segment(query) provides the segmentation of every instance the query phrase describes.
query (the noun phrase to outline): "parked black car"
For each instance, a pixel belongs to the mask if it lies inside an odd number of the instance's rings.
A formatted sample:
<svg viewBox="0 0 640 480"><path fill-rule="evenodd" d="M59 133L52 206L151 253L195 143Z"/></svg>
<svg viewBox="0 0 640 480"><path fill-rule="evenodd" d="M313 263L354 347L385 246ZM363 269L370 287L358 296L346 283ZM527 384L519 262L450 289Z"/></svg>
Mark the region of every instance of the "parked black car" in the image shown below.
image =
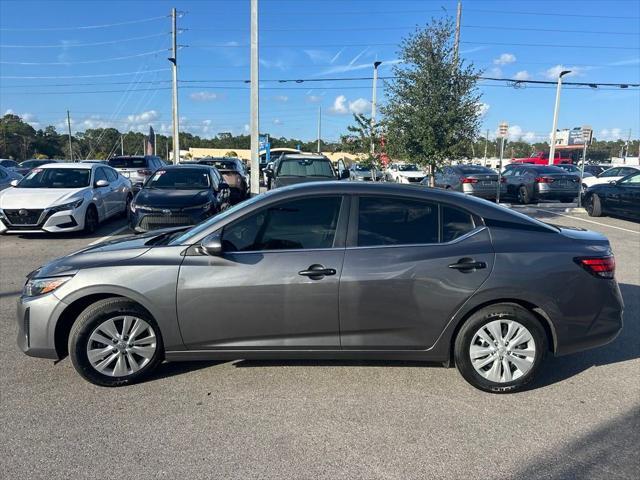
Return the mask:
<svg viewBox="0 0 640 480"><path fill-rule="evenodd" d="M595 185L587 189L584 195L584 204L589 215L594 217L611 214L640 220L640 171L627 176L619 180L608 183Z"/></svg>
<svg viewBox="0 0 640 480"><path fill-rule="evenodd" d="M338 175L331 162L328 158L322 155L300 154L285 154L280 157L267 172L270 181L269 188L274 189L279 187L301 183L316 181L326 181L337 180L341 178L349 178L349 170L344 170L342 175Z"/></svg>
<svg viewBox="0 0 640 480"><path fill-rule="evenodd" d="M130 227L138 233L161 228L193 225L229 207L229 188L215 168L205 165L191 165L168 166L157 170L149 179L135 197L130 207Z"/></svg>
<svg viewBox="0 0 640 480"><path fill-rule="evenodd" d="M559 200L565 202L572 202L580 193L580 177L567 172L556 166L551 166L523 164L506 169L503 174L506 185L506 196L516 200L523 205L541 200Z"/></svg>
<svg viewBox="0 0 640 480"><path fill-rule="evenodd" d="M45 160L35 159L29 159L31 160L26 160L20 163L18 167L13 170L19 174L24 176L30 171L34 168L39 167L46 164L54 163L58 163L58 161L49 159Z"/></svg>
<svg viewBox="0 0 640 480"><path fill-rule="evenodd" d="M250 180L248 172L243 161L237 158L231 157L211 157L198 160L198 164L203 164L213 166L218 170L224 180L230 186L230 199L232 204L238 203L249 196L249 184Z"/></svg>

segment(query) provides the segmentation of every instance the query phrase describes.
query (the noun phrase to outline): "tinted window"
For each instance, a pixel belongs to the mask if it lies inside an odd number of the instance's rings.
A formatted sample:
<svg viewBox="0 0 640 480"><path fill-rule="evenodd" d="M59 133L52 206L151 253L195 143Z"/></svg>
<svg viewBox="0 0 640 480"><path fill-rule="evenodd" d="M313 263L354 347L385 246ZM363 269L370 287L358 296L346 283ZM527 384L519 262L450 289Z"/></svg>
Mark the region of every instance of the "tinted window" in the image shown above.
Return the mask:
<svg viewBox="0 0 640 480"><path fill-rule="evenodd" d="M475 228L472 216L468 213L458 209L446 206L442 206L442 241L447 242L451 241L469 232Z"/></svg>
<svg viewBox="0 0 640 480"><path fill-rule="evenodd" d="M418 167L414 164L402 164L398 166L399 171L419 171Z"/></svg>
<svg viewBox="0 0 640 480"><path fill-rule="evenodd" d="M636 172L639 171L633 168L625 167L624 167L622 168L621 168L618 174L620 176L626 176Z"/></svg>
<svg viewBox="0 0 640 480"><path fill-rule="evenodd" d="M10 160L2 160L0 163L3 166L8 168L11 167L16 167L18 166L17 162Z"/></svg>
<svg viewBox="0 0 640 480"><path fill-rule="evenodd" d="M466 165L464 166L460 166L458 167L462 174L496 174L492 170L486 167L480 166L470 165Z"/></svg>
<svg viewBox="0 0 640 480"><path fill-rule="evenodd" d="M413 199L370 197L361 197L359 201L358 230L358 246L369 246L436 243L438 239L438 210L435 204Z"/></svg>
<svg viewBox="0 0 640 480"><path fill-rule="evenodd" d="M5 178L8 176L4 171L5 170L0 169L0 178L4 179Z"/></svg>
<svg viewBox="0 0 640 480"><path fill-rule="evenodd" d="M266 250L332 248L334 241L341 201L341 197L318 197L287 202L266 208L239 221L224 229L223 236L223 247L225 251L255 251Z"/></svg>
<svg viewBox="0 0 640 480"><path fill-rule="evenodd" d="M285 158L284 160L280 162L277 174L279 176L318 177L335 177L333 168L329 160L325 159L304 158L290 159Z"/></svg>
<svg viewBox="0 0 640 480"><path fill-rule="evenodd" d="M118 176L117 172L115 170L106 168L104 170L106 174L108 181L112 182L117 180Z"/></svg>
<svg viewBox="0 0 640 480"><path fill-rule="evenodd" d="M621 184L630 185L640 185L640 173L637 173L637 174L629 176L620 182Z"/></svg>
<svg viewBox="0 0 640 480"><path fill-rule="evenodd" d="M612 168L608 170L607 170L600 175L600 178L602 178L618 176L618 172L620 171L620 168Z"/></svg>
<svg viewBox="0 0 640 480"><path fill-rule="evenodd" d="M20 182L18 188L81 188L89 186L91 169L61 168L35 168L28 173Z"/></svg>
<svg viewBox="0 0 640 480"><path fill-rule="evenodd" d="M566 171L559 167L549 166L534 166L536 167L531 167L531 169L534 173L541 174L561 174L565 172Z"/></svg>
<svg viewBox="0 0 640 480"><path fill-rule="evenodd" d="M108 181L106 174L105 169L101 168L98 168L95 173L94 179L94 183L100 180L103 180Z"/></svg>
<svg viewBox="0 0 640 480"><path fill-rule="evenodd" d="M207 164L214 166L218 169L221 170L236 170L238 169L236 164L235 161L223 160L218 160L220 161L215 161L207 162Z"/></svg>
<svg viewBox="0 0 640 480"><path fill-rule="evenodd" d="M115 157L108 160L108 165L114 168L147 168L147 160L143 157Z"/></svg>

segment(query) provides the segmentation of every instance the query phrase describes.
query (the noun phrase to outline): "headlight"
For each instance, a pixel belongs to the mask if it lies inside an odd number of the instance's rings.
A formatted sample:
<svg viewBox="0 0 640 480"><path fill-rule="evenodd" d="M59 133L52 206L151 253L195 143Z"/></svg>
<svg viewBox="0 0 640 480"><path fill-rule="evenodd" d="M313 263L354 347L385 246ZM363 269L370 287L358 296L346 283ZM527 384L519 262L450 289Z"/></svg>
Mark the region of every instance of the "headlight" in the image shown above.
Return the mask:
<svg viewBox="0 0 640 480"><path fill-rule="evenodd" d="M52 292L64 284L73 277L71 276L66 276L62 277L28 279L23 290L23 296L29 297L33 297L46 294Z"/></svg>
<svg viewBox="0 0 640 480"><path fill-rule="evenodd" d="M50 208L51 213L52 212L57 212L66 210L70 210L78 208L83 203L84 199L80 199L66 204L54 206Z"/></svg>
<svg viewBox="0 0 640 480"><path fill-rule="evenodd" d="M135 213L137 207L134 201L131 201L130 204L130 209L132 213Z"/></svg>
<svg viewBox="0 0 640 480"><path fill-rule="evenodd" d="M185 207L184 210L187 211L205 210L209 210L211 208L212 204L212 202L207 202L207 203L200 205L189 207Z"/></svg>

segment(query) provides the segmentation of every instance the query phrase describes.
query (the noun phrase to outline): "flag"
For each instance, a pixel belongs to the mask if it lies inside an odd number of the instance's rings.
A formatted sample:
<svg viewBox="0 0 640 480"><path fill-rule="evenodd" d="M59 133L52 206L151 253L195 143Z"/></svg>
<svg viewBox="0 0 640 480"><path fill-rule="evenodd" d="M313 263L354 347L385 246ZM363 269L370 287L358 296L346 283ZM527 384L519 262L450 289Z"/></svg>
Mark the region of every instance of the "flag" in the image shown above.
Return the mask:
<svg viewBox="0 0 640 480"><path fill-rule="evenodd" d="M152 126L150 126L149 135L147 139L146 154L147 155L154 155L155 153L156 148L155 141L155 135Z"/></svg>

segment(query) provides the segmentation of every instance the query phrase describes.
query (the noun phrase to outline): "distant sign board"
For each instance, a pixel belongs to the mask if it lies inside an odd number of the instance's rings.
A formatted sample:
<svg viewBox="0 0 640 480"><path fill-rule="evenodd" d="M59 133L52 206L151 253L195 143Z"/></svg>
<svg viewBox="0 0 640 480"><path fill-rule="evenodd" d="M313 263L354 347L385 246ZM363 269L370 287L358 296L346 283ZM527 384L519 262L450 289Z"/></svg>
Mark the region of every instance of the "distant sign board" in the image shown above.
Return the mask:
<svg viewBox="0 0 640 480"><path fill-rule="evenodd" d="M270 162L270 145L269 136L267 135L260 135L259 138L259 151L265 150L266 151L265 158L267 163Z"/></svg>

